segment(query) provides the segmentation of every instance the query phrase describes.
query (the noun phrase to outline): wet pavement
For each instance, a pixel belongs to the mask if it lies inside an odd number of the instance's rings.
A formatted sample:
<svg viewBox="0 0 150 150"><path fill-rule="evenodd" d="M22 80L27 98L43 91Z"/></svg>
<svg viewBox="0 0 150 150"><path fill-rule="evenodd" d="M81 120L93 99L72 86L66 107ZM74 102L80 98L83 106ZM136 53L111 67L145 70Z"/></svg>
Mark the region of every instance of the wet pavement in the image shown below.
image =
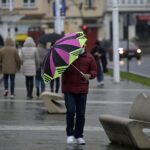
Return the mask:
<svg viewBox="0 0 150 150"><path fill-rule="evenodd" d="M134 148L125 147L121 147L116 145L111 145L109 140L106 135L98 119L101 114L110 114L120 116L128 117L128 113L131 105L136 96L142 92L150 96L150 89L139 84L133 83L125 80L120 82L119 84L115 84L112 79L112 77L105 76L105 86L102 88L97 88L96 80L90 81L90 90L88 96L87 109L86 114L85 135L86 144L85 146L71 145L66 145L65 120L65 114L48 114L46 109L42 101L35 96L35 90L33 100L26 100L26 94L24 77L21 73L16 75L16 95L15 99L5 98L2 96L3 92L3 85L1 82L0 91L0 150L129 150ZM49 85L47 85L47 91L49 91Z"/></svg>

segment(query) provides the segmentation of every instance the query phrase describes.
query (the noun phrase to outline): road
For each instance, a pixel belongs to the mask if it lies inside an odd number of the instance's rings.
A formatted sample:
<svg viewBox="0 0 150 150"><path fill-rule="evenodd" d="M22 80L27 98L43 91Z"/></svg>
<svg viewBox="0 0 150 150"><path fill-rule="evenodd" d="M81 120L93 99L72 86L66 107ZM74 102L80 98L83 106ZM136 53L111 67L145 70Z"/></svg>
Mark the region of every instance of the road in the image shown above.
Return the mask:
<svg viewBox="0 0 150 150"><path fill-rule="evenodd" d="M141 60L139 61L137 61L134 57L129 63L129 72L138 74L143 76L150 77L150 68L149 70L150 66L150 55L143 55ZM124 59L120 61L120 70L123 71L127 71L127 59ZM108 65L108 67L113 68L113 62L109 62Z"/></svg>
<svg viewBox="0 0 150 150"><path fill-rule="evenodd" d="M66 126L65 119L65 114L48 114L44 105L41 99L37 99L35 95L35 88L33 93L34 98L31 100L27 100L26 97L25 81L24 77L21 72L16 75L16 86L15 90L16 96L13 100L8 97L3 97L3 86L1 82L0 91L0 150L64 150L131 150L133 149L116 146L111 145L109 140L102 127L99 121L99 116L102 114L110 114L119 116L128 117L128 113L131 105L134 99L139 93L143 92L149 95L150 91L148 88L136 83L129 82L124 80L119 84L114 84L110 76L105 76L105 86L102 88L98 88L96 80L91 80L90 85L90 90L88 96L86 115L85 134L85 139L87 143L85 146L79 147L78 145L74 145L69 147L66 143L65 126ZM49 91L49 84L46 89Z"/></svg>

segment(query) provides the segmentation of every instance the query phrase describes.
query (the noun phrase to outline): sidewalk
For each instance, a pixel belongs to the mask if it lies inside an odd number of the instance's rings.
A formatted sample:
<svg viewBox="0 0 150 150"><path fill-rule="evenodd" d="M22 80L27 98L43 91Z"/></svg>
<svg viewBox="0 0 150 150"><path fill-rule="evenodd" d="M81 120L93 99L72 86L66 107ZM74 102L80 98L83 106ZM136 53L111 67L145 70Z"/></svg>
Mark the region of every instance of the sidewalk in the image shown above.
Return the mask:
<svg viewBox="0 0 150 150"><path fill-rule="evenodd" d="M101 114L109 114L121 116L128 117L128 112L133 101L137 94L143 92L150 95L150 89L139 84L127 81L122 81L118 84L114 84L112 78L108 76L105 76L105 84L104 88L97 88L96 79L90 82L90 90L88 96L86 116L85 130L85 134L86 146L79 146L75 145L71 146L66 144L65 124L65 114L58 115L56 114L48 114L44 105L43 106L43 102L35 97L33 100L26 100L25 81L23 74L17 74L16 79L16 99L10 101L9 97L5 99L2 95L3 87L1 83L0 96L0 150L64 150L130 150L130 148L124 148L116 146L110 145L107 137L98 119Z"/></svg>

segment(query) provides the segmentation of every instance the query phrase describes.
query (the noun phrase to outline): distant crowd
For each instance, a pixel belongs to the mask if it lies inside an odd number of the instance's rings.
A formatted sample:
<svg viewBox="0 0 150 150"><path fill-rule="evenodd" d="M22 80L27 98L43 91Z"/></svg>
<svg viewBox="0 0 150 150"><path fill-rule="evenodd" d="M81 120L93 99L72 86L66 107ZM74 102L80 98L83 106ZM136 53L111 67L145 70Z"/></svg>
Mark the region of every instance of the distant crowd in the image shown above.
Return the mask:
<svg viewBox="0 0 150 150"><path fill-rule="evenodd" d="M22 47L17 45L17 47L16 44L10 37L8 39L7 37L0 49L0 71L3 75L4 83L4 96L9 96L12 100L15 96L15 76L17 72L21 70L25 78L26 93L27 99L32 99L33 97L33 93L34 85L35 83L36 91L36 96L39 97L41 92L45 91L45 85L43 80L41 76L42 70L42 66L43 60L50 48L51 47L47 48L45 44L40 44L40 42L37 46L32 37L28 37L24 42ZM91 51L91 53L94 57L96 61L98 70L97 77L97 86L99 87L103 87L104 85L104 75L107 71L107 63L105 50L102 48L101 43L100 41L96 41L95 45ZM58 78L50 82L50 86L51 92L59 93L58 92L60 87L60 79Z"/></svg>
<svg viewBox="0 0 150 150"><path fill-rule="evenodd" d="M40 44L36 45L32 37L28 37L24 42L22 47L16 47L16 45L14 41L9 37L4 41L4 45L0 47L0 71L3 75L4 87L4 91L3 95L6 96L10 96L11 99L15 98L15 79L16 73L20 71L20 67L25 79L26 93L27 99L32 99L33 97L33 92L34 84L35 82L36 90L36 96L40 96L40 93L44 91L45 89L45 85L41 76L43 59L48 52L49 50L44 46L46 45ZM54 91L54 83L50 83L50 87L52 92ZM58 92L59 88L58 86L55 92Z"/></svg>

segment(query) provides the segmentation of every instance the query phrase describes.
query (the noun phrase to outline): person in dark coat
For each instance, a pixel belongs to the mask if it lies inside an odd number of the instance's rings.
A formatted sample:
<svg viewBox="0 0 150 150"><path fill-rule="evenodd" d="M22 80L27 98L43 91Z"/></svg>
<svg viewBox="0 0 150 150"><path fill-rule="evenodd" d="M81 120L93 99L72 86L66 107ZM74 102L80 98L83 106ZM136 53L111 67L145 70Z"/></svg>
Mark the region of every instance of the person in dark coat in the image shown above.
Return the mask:
<svg viewBox="0 0 150 150"><path fill-rule="evenodd" d="M42 67L43 61L48 52L48 51L45 46L45 45L39 43L37 49L39 56L39 67L36 68L36 75L35 79L36 85L36 93L37 97L39 97L41 92L44 92L45 90L45 84L41 75L42 69Z"/></svg>
<svg viewBox="0 0 150 150"><path fill-rule="evenodd" d="M101 43L100 41L96 41L95 46L92 50L91 52L94 57L96 61L97 67L98 68L97 71L98 69L97 75L97 79L98 85L96 86L100 87L103 87L104 85L104 73L106 73L108 71L107 66L107 62L106 53L104 49L102 48Z"/></svg>
<svg viewBox="0 0 150 150"><path fill-rule="evenodd" d="M4 45L4 41L1 35L0 36L0 47L3 47Z"/></svg>
<svg viewBox="0 0 150 150"><path fill-rule="evenodd" d="M85 142L83 138L84 127L85 121L85 117L86 105L87 97L89 86L89 80L95 78L97 74L97 68L95 60L93 56L89 53L85 52L85 48L83 47L80 52L79 59L75 60L73 64L69 66L69 68L63 73L62 78L62 92L64 93L65 105L67 110L66 119L67 128L66 126L67 142L67 144L71 144L76 143L83 145L85 144ZM77 68L82 72L80 72L75 68Z"/></svg>
<svg viewBox="0 0 150 150"><path fill-rule="evenodd" d="M50 81L50 88L51 92L59 93L57 92L59 92L60 84L60 77L58 77ZM53 47L54 43L53 41L51 44L51 47L49 48Z"/></svg>

